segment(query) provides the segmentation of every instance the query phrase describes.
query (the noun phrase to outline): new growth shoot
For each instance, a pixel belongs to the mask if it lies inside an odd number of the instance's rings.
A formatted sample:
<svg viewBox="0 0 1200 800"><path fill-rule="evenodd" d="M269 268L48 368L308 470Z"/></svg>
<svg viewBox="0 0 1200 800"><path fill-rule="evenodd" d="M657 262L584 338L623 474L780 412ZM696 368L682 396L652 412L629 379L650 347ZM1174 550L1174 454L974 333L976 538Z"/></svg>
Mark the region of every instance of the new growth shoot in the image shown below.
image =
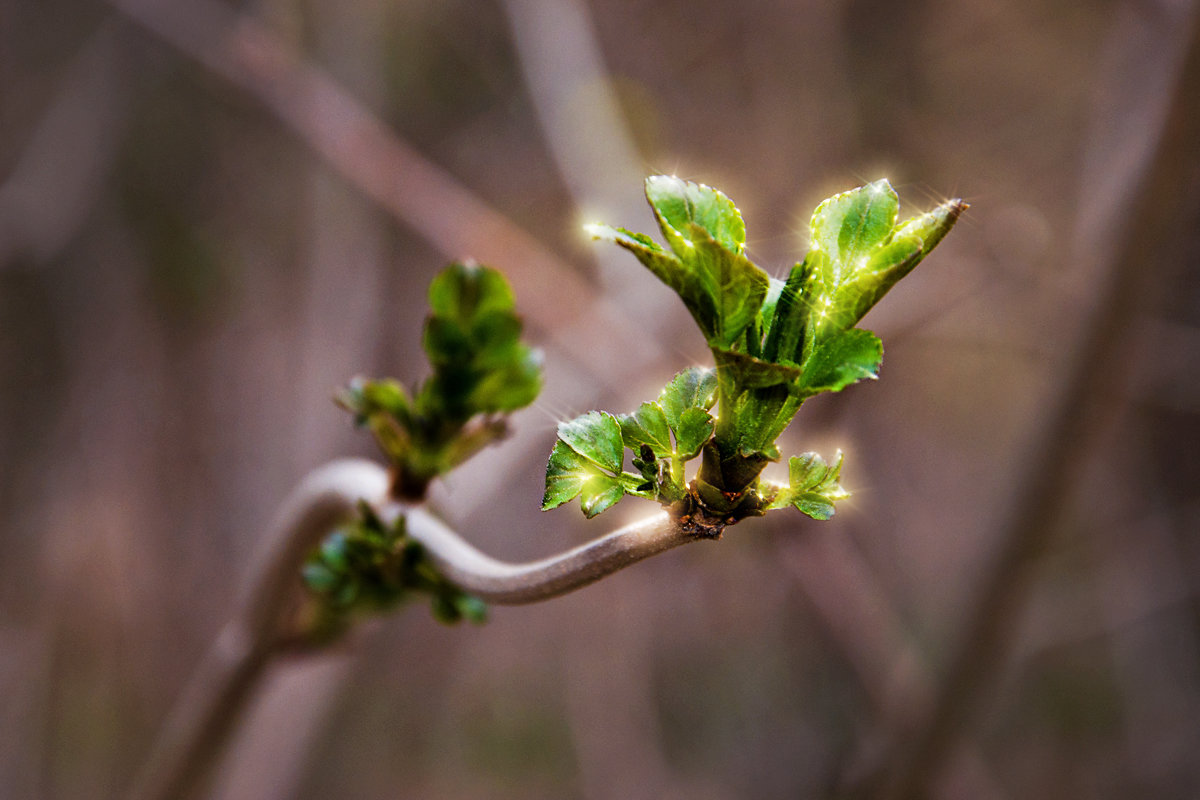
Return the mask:
<svg viewBox="0 0 1200 800"><path fill-rule="evenodd" d="M676 375L656 399L625 415L594 411L562 424L548 463L543 509L551 509L577 497L589 519L630 494L658 501L682 524L702 535L718 536L727 524L789 505L816 519L828 520L847 493L840 485L841 453L830 463L814 452L791 457L788 463L789 483L784 487L760 479L764 467L782 457L775 443L806 399L824 392L836 392L863 379L876 379L883 355L882 343L872 332L855 327L862 317L945 236L967 205L959 199L947 201L934 210L897 223L898 197L885 179L832 197L819 204L811 219L811 249L783 281L772 278L745 256L746 228L741 214L729 197L708 186L662 175L646 179L645 192L667 247L644 234L599 224L586 227L594 238L610 241L625 249L679 295L704 337L715 361L712 368L691 367ZM685 464L699 457L702 463L691 480L685 474ZM624 471L625 450L631 451L634 472Z"/></svg>

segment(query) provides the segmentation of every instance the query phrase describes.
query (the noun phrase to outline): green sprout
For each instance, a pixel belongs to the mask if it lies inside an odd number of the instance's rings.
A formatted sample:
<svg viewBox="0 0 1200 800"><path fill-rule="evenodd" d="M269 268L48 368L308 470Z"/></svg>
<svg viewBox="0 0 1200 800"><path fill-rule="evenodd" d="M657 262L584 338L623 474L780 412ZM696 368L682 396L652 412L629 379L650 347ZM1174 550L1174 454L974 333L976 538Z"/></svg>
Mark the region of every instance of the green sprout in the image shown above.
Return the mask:
<svg viewBox="0 0 1200 800"><path fill-rule="evenodd" d="M318 601L311 630L317 640L333 638L347 629L355 617L371 613L384 613L419 594L429 595L434 616L444 623L455 623L465 619L478 623L486 620L487 608L483 601L462 591L443 577L428 559L421 545L407 536L404 517L400 515L390 527L365 503L361 503L358 518L331 533L309 556L301 572L304 585Z"/></svg>
<svg viewBox="0 0 1200 800"><path fill-rule="evenodd" d="M521 341L522 322L516 314L513 292L501 272L475 263L455 262L443 269L429 285L430 312L425 322L423 344L433 372L412 395L396 380L357 377L335 399L354 415L355 423L370 430L390 463L392 496L409 500L423 500L432 481L508 434L507 415L533 402L542 387L541 354ZM311 630L319 639L341 633L355 614L387 610L416 592L431 595L434 615L443 622L483 621L487 610L482 601L459 590L439 575L419 544L406 536L403 515L391 526L386 525L363 503L357 518L325 538L309 556L301 576L315 604Z"/></svg>
<svg viewBox="0 0 1200 800"><path fill-rule="evenodd" d="M462 463L485 447L508 434L506 415L533 402L542 387L541 354L521 341L522 322L514 310L514 297L508 282L498 270L468 262L454 262L436 276L429 289L430 314L425 323L423 345L434 372L411 397L398 380L355 378L336 400L354 415L357 424L369 428L392 465L394 494L409 499L424 498L429 482Z"/></svg>
<svg viewBox="0 0 1200 800"><path fill-rule="evenodd" d="M784 280L774 279L745 256L745 224L734 202L716 189L670 176L652 176L646 180L646 195L668 247L643 234L604 225L588 226L594 238L610 241L627 250L680 297L702 333L714 358L715 369L690 368L676 375L656 399L623 416L594 411L562 424L547 466L544 511L579 497L585 516L594 517L629 494L660 501L680 520L714 536L726 525L788 505L818 520L833 517L836 502L849 496L839 483L841 455L832 465L813 452L790 458L788 486L776 486L759 478L766 465L782 458L775 443L806 399L824 392L836 392L865 378L876 378L884 352L876 335L854 325L945 236L967 205L959 199L897 224L898 197L885 179L829 198L818 206L811 219L811 249ZM702 466L689 482L684 475L685 463L700 456ZM634 472L624 470L625 450L631 451Z"/></svg>

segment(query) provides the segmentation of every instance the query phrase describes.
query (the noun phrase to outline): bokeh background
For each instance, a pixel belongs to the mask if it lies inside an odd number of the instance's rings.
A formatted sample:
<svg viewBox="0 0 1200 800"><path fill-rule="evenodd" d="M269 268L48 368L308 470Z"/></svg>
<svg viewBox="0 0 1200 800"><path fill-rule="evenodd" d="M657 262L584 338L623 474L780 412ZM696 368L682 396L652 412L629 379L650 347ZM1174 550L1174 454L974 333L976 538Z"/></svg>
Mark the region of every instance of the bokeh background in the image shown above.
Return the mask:
<svg viewBox="0 0 1200 800"><path fill-rule="evenodd" d="M910 213L960 195L973 207L934 254L863 321L886 342L882 379L806 405L783 449L846 450L851 501L825 525L783 511L730 529L722 541L674 550L563 599L530 608L495 608L487 626L441 627L419 606L367 626L331 653L274 669L205 793L214 798L884 798L899 781L936 798L1196 798L1200 790L1200 90L1196 2L1181 0L770 1L494 0L0 0L0 797L121 798L199 658L230 614L276 505L306 472L336 455L374 453L329 397L356 372L420 379L426 282L448 260L472 255L510 273L530 338L546 352L547 386L537 405L515 417L516 434L438 486L435 504L473 543L502 558L530 559L572 546L647 511L631 499L591 523L573 509L539 513L543 469L557 421L592 408L632 409L705 349L678 301L624 253L585 242L579 223L593 219L652 231L639 184L647 172L671 172L723 188L746 213L752 257L778 276L804 251L807 216L823 196L887 175Z"/></svg>

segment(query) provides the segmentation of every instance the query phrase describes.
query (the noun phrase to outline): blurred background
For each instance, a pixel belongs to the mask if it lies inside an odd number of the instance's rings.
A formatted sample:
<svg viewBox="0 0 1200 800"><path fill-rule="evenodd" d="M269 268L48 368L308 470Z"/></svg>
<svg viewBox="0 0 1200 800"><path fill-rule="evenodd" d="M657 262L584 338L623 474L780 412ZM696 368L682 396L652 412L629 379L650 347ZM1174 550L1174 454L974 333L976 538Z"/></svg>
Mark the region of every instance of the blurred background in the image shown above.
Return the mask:
<svg viewBox="0 0 1200 800"><path fill-rule="evenodd" d="M863 322L886 342L882 380L809 402L786 437L784 451L844 449L851 499L828 524L783 511L641 564L573 595L531 608L495 608L487 626L441 627L419 606L367 626L329 654L276 667L221 762L207 795L219 798L773 798L923 796L945 798L1196 798L1200 792L1200 140L1197 3L1184 0L771 1L481 0L0 0L0 797L122 798L190 672L230 615L273 511L305 472L338 455L375 453L329 398L356 372L419 380L426 282L446 261L471 255L510 274L530 339L546 352L546 392L515 420L516 434L437 486L435 504L471 542L502 559L530 559L568 548L649 510L632 499L591 523L575 510L537 511L556 422L592 408L630 410L706 351L680 303L625 253L584 241L579 224L593 219L651 232L640 179L662 171L721 187L746 214L751 257L779 276L804 252L808 214L824 196L886 175L901 194L903 217L959 195L973 206L946 241Z"/></svg>

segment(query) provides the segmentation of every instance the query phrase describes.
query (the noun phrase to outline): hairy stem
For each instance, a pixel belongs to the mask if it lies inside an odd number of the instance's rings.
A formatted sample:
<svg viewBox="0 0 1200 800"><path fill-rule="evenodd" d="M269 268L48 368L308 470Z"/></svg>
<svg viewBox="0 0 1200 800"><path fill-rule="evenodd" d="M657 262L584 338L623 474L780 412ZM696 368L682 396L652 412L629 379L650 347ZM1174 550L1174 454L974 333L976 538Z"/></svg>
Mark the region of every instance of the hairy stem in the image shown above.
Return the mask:
<svg viewBox="0 0 1200 800"><path fill-rule="evenodd" d="M652 555L703 537L661 513L558 555L525 564L504 563L479 552L424 508L388 500L389 476L382 466L365 460L349 459L329 463L308 475L285 502L274 523L241 609L218 635L165 724L129 795L133 800L165 800L192 796L205 778L271 662L287 645L285 618L299 588L299 571L310 550L337 524L354 513L361 499L371 503L387 522L405 515L408 535L422 544L438 569L461 588L496 604L536 603L580 588Z"/></svg>

